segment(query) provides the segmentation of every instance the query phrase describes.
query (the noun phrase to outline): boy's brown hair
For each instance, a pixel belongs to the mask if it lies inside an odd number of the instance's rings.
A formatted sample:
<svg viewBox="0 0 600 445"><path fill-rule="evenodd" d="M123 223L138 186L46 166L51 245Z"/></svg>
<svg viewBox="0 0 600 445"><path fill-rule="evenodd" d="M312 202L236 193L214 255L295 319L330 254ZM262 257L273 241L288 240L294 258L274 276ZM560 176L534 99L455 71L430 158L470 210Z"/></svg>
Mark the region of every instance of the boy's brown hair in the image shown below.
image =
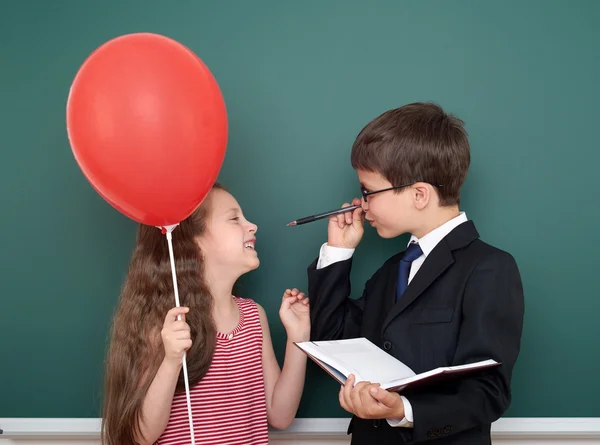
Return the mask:
<svg viewBox="0 0 600 445"><path fill-rule="evenodd" d="M460 201L460 190L466 178L470 163L470 147L463 121L452 115L448 114L438 105L431 103L412 103L383 113L365 126L358 135L352 147L351 160L353 168L379 173L395 186L420 182L426 182L436 187L442 206L458 205Z"/></svg>

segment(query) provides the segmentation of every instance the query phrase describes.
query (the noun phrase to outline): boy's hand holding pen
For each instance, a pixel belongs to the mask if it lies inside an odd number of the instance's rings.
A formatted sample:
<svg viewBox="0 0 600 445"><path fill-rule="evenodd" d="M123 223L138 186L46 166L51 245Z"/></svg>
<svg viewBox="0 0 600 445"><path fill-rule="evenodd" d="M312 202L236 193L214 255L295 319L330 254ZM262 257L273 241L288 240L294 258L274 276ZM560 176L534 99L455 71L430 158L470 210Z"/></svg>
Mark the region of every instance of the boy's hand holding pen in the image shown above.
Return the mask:
<svg viewBox="0 0 600 445"><path fill-rule="evenodd" d="M298 219L289 223L288 226L294 226L308 223L329 217L328 232L328 245L333 247L350 248L356 248L362 238L364 231L363 222L364 224L364 212L361 205L361 199L355 198L351 204L345 203L341 208L318 214Z"/></svg>

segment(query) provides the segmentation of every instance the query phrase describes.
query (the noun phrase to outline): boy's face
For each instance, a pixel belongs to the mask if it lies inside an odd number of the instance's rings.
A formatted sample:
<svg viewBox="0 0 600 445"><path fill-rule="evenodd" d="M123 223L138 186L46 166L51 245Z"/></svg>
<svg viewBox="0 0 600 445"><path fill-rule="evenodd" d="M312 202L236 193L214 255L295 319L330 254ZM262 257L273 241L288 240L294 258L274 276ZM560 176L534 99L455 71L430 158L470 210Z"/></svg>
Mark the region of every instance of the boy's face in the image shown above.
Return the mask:
<svg viewBox="0 0 600 445"><path fill-rule="evenodd" d="M399 190L390 190L368 196L366 201L362 199L362 206L365 213L365 218L377 231L382 238L392 238L405 233L412 233L413 229L412 226L418 216L413 201L414 195L410 186ZM358 176L361 186L369 192L372 192L392 187L392 184L379 173L361 170L357 170Z"/></svg>

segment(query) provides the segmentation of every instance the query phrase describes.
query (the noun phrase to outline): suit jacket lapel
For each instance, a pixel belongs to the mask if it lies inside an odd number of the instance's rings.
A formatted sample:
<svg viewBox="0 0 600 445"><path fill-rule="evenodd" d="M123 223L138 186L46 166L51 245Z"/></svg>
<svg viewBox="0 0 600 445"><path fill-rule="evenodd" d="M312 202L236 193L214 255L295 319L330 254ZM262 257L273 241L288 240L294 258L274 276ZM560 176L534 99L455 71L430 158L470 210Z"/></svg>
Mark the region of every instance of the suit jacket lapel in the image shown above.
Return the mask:
<svg viewBox="0 0 600 445"><path fill-rule="evenodd" d="M388 274L383 291L383 302L384 314L390 314L394 307L395 303L395 298L397 286L399 264L402 254L400 254L393 258L389 264Z"/></svg>
<svg viewBox="0 0 600 445"><path fill-rule="evenodd" d="M454 259L452 250L466 246L479 236L472 221L469 221L462 224L455 229L442 240L439 243L427 257L417 273L408 286L398 302L399 303L393 304L395 296L395 285L397 281L397 271L395 280L388 280L394 283L394 293L390 296L389 287L386 291L386 298L390 298L392 305L388 314L382 326L382 333L391 321L401 313L414 301L446 270L454 263ZM396 271L398 266L396 262Z"/></svg>

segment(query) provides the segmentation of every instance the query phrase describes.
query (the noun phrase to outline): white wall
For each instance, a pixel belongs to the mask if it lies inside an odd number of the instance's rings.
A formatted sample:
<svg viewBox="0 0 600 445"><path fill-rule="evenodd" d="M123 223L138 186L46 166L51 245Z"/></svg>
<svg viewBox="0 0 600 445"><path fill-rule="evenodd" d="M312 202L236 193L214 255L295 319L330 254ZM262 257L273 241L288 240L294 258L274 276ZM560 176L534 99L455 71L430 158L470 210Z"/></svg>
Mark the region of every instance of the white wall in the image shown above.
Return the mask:
<svg viewBox="0 0 600 445"><path fill-rule="evenodd" d="M492 430L492 440L495 445L568 445L591 444L600 445L600 418L503 418L494 424ZM4 434L0 435L0 445L100 445L99 437L100 419L30 419L0 418L0 428L4 430ZM275 431L270 434L270 445L349 445L349 437L345 433L349 419L297 419L287 431Z"/></svg>

